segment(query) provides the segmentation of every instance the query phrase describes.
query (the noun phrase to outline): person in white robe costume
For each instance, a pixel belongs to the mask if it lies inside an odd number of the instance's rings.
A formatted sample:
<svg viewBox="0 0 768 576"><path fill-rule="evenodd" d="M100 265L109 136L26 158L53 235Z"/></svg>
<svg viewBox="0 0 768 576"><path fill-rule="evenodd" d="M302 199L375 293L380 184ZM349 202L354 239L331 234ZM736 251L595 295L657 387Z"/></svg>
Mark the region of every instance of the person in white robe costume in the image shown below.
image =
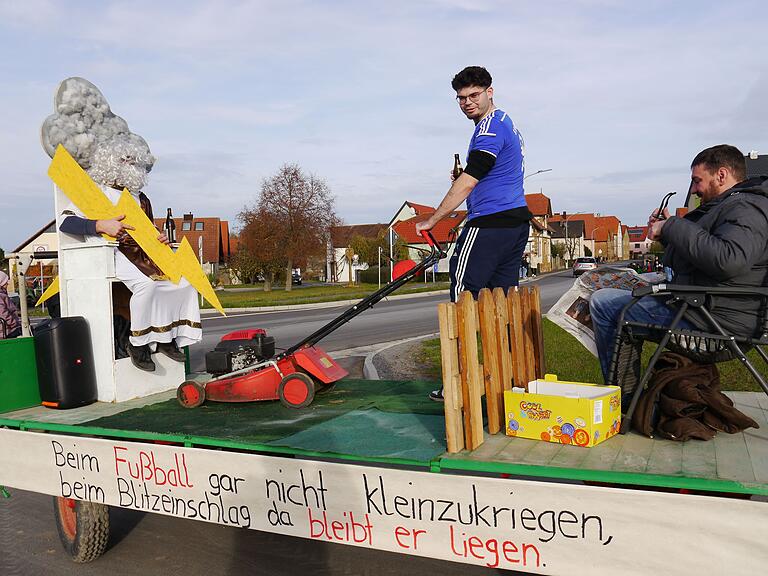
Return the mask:
<svg viewBox="0 0 768 576"><path fill-rule="evenodd" d="M177 285L167 279L127 233L131 227L122 223L122 216L111 220L88 220L73 203L56 216L60 232L82 237L84 241L101 234L116 238L119 244L115 251L115 274L130 291L130 333L127 351L133 362L140 369L154 371L155 365L151 358L152 352L160 352L182 363L186 359L181 349L201 340L202 330L196 290L183 277ZM110 111L105 99L94 85L82 78L71 78L64 81L57 92L55 104L57 113L47 119L43 126L43 145L50 156L60 142L89 174L115 205L125 187L151 220L152 210L148 199L141 191L155 160L143 138L128 131L127 123ZM167 238L161 232L157 239L167 244Z"/></svg>

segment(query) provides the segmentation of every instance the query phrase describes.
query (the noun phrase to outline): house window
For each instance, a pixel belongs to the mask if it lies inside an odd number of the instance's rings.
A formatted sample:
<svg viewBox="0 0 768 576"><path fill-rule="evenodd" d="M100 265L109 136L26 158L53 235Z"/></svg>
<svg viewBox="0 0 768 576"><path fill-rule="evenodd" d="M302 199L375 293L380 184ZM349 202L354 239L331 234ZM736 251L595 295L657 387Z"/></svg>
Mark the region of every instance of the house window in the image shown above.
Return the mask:
<svg viewBox="0 0 768 576"><path fill-rule="evenodd" d="M203 231L204 229L204 223L202 222L195 222L194 229L196 231Z"/></svg>
<svg viewBox="0 0 768 576"><path fill-rule="evenodd" d="M636 248L640 248L640 243L635 243L634 247Z"/></svg>
<svg viewBox="0 0 768 576"><path fill-rule="evenodd" d="M186 221L182 223L182 231L190 231L191 229L191 223L187 221Z"/></svg>

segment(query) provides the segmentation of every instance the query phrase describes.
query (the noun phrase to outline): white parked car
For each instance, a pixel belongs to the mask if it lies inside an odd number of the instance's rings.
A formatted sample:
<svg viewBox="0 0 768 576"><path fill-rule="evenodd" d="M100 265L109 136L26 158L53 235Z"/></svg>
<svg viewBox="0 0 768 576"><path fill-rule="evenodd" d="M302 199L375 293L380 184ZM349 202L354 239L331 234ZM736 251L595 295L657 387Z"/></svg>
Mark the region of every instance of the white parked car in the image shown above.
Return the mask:
<svg viewBox="0 0 768 576"><path fill-rule="evenodd" d="M578 257L574 263L573 268L573 277L578 276L583 273L589 271L597 269L597 263L595 257Z"/></svg>

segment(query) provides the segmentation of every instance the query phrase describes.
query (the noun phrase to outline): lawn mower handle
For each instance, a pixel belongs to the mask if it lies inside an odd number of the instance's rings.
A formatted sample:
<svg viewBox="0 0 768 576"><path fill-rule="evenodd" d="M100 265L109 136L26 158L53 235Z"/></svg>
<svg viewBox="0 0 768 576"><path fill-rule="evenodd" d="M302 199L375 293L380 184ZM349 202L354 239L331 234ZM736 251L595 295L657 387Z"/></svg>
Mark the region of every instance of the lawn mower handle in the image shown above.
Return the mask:
<svg viewBox="0 0 768 576"><path fill-rule="evenodd" d="M420 233L430 247L430 253L406 273L379 289L351 307L309 336L280 354L274 360L278 360L292 354L302 347L315 345L322 339L364 311L372 307L381 300L447 255L430 231L424 230Z"/></svg>

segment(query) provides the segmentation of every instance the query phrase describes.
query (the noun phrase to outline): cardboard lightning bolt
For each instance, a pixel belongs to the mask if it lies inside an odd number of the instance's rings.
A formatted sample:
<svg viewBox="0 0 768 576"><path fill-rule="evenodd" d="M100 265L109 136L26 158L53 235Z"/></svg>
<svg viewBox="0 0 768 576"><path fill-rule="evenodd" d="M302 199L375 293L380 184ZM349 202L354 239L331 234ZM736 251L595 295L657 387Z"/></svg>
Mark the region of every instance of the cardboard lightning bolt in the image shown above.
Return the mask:
<svg viewBox="0 0 768 576"><path fill-rule="evenodd" d="M175 254L168 245L162 243L157 239L158 231L128 191L124 189L117 205L113 204L99 187L71 156L63 146L59 144L48 171L48 175L61 190L80 210L86 218L95 220L112 219L122 214L125 215L123 223L133 226L135 230L127 230L128 233L172 282L178 283L183 276L221 315L225 314L216 294L187 240L184 237L178 250ZM51 297L55 292L48 294L50 287L43 296Z"/></svg>

